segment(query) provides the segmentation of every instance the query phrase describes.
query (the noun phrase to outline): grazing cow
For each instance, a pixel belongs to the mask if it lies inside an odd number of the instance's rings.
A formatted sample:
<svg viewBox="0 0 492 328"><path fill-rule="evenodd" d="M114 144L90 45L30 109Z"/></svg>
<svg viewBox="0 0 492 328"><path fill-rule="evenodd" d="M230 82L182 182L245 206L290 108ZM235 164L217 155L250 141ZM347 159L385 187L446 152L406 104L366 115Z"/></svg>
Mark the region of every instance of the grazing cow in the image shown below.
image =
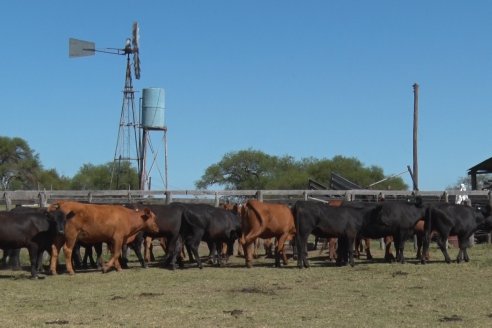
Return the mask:
<svg viewBox="0 0 492 328"><path fill-rule="evenodd" d="M291 210L288 206L281 204L277 204L263 203L257 200L250 200L241 208L242 226L242 234L240 242L244 249L246 265L248 267L252 267L252 250L254 241L258 238L268 239L269 238L276 238L277 242L275 248L275 266L280 268L280 258L282 257L285 266L287 263L287 258L284 249L285 242L293 238L295 234L295 229L294 218Z"/></svg>
<svg viewBox="0 0 492 328"><path fill-rule="evenodd" d="M93 243L106 242L110 247L112 255L111 259L103 266L102 271L107 272L113 265L117 271L121 271L121 266L119 260L122 250L122 246L127 243L130 238L141 230L152 232L157 232L158 228L155 220L155 216L150 210L146 208L142 211L129 209L118 205L103 205L87 204L71 201L59 201L52 204L48 207L48 211L61 211L65 217L64 235L65 239L64 249L66 266L69 274L74 274L72 263L72 252L77 240L87 243ZM56 274L56 263L59 251L64 242L57 242L52 249L52 256L50 266L50 270L52 274Z"/></svg>
<svg viewBox="0 0 492 328"><path fill-rule="evenodd" d="M414 233L415 227L417 223L425 214L427 206L423 204L419 197L415 202L394 201L378 203L377 207L368 218L365 222L360 232L362 237L371 238L383 238L387 236L393 236L396 253L396 260L402 263L406 262L403 254L405 241L409 239Z"/></svg>
<svg viewBox="0 0 492 328"><path fill-rule="evenodd" d="M227 244L228 255L232 255L234 242L239 236L241 232L241 223L237 215L220 207L216 207L206 204L181 204L185 209L183 212L182 223L180 232L184 243L188 249L190 258L192 254L200 269L203 267L198 253L198 247L201 241L205 241L209 246L211 255L216 256L218 251L222 249L223 243ZM221 256L216 260L221 266L226 259Z"/></svg>
<svg viewBox="0 0 492 328"><path fill-rule="evenodd" d="M365 219L376 207L375 203L346 202L339 206L332 206L322 203L307 201L297 201L294 207L295 225L297 233L296 238L296 245L298 253L298 268L309 267L309 263L307 257L307 241L310 234L320 237L333 238L338 238L338 244L337 265L344 265L347 260L353 267L354 263L354 256L353 245L356 237L363 226ZM348 253L348 258L344 255Z"/></svg>
<svg viewBox="0 0 492 328"><path fill-rule="evenodd" d="M457 258L457 262L465 261L469 262L469 257L466 250L469 246L469 240L472 234L478 229L487 230L492 230L492 222L491 209L489 205L477 208L459 204L440 203L432 205L427 209L425 220L425 232L423 246L423 251L424 255L428 251L430 240L431 231L435 231L439 234L438 241L438 245L442 252L447 263L451 262L446 246L446 242L450 234L458 237L459 251ZM425 257L421 257L421 263L426 263Z"/></svg>
<svg viewBox="0 0 492 328"><path fill-rule="evenodd" d="M38 271L42 263L42 257L44 250L49 251L57 235L59 229L63 229L63 223L58 211L50 214L44 211L35 209L29 211L15 212L0 212L0 248L5 249L27 248L29 253L31 268L31 275L34 279L38 277Z"/></svg>

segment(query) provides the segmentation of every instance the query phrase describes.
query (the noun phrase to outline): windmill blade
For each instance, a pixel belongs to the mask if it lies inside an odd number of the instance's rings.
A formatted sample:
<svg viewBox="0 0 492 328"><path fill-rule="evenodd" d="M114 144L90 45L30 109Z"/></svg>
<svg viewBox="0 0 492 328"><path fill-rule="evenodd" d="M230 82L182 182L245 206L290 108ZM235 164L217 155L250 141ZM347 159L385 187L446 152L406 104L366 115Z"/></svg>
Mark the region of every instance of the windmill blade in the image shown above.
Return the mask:
<svg viewBox="0 0 492 328"><path fill-rule="evenodd" d="M70 38L69 41L69 56L70 58L75 57L90 56L95 54L95 43L93 42L80 40L72 38Z"/></svg>
<svg viewBox="0 0 492 328"><path fill-rule="evenodd" d="M140 62L138 50L133 52L133 59L134 69L135 77L136 79L140 79Z"/></svg>
<svg viewBox="0 0 492 328"><path fill-rule="evenodd" d="M136 48L138 52L139 44L139 39L140 37L139 33L139 29L138 22L134 22L133 24L132 31L132 44L134 51Z"/></svg>
<svg viewBox="0 0 492 328"><path fill-rule="evenodd" d="M136 79L140 79L140 69L139 48L139 37L140 39L138 22L134 22L133 24L132 31L132 44L133 60L135 77Z"/></svg>

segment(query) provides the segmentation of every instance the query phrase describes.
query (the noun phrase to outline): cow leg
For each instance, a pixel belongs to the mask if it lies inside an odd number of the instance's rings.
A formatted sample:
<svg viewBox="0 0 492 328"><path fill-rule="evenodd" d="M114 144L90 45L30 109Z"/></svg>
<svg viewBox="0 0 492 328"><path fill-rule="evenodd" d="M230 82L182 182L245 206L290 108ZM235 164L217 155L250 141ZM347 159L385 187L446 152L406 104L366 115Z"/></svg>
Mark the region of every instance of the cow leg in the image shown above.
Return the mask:
<svg viewBox="0 0 492 328"><path fill-rule="evenodd" d="M81 247L80 243L76 243L74 246L72 253L72 255L73 265L75 269L81 269L82 267L82 258L80 253L80 249Z"/></svg>
<svg viewBox="0 0 492 328"><path fill-rule="evenodd" d="M31 278L36 279L38 278L37 269L37 261L38 257L39 247L36 243L32 242L30 242L28 248L27 246L30 260L31 268Z"/></svg>
<svg viewBox="0 0 492 328"><path fill-rule="evenodd" d="M72 263L72 256L73 248L75 245L76 239L72 239L74 240L67 240L63 248L65 256L65 262L67 270L67 272L71 275L75 274L75 272Z"/></svg>
<svg viewBox="0 0 492 328"><path fill-rule="evenodd" d="M155 261L155 258L152 251L152 242L153 238L149 236L146 236L144 240L144 258L145 262L149 263L151 261Z"/></svg>
<svg viewBox="0 0 492 328"><path fill-rule="evenodd" d="M337 257L336 251L337 245L337 238L328 238L327 237L326 242L328 245L328 252L329 256L328 257L329 261L335 261Z"/></svg>
<svg viewBox="0 0 492 328"><path fill-rule="evenodd" d="M7 251L6 252L8 256L8 267L12 270L16 271L17 270L21 270L20 259L20 248L16 248L18 249L10 249Z"/></svg>
<svg viewBox="0 0 492 328"><path fill-rule="evenodd" d="M446 264L447 263L451 263L451 260L448 253L446 245L446 240L447 242L448 236L446 235L440 235L437 243L440 249L444 256Z"/></svg>
<svg viewBox="0 0 492 328"><path fill-rule="evenodd" d="M405 263L404 252L404 245L406 240L406 236L404 233L400 232L397 237L396 237L394 242L397 256L397 261L403 264ZM396 248L398 244L398 249L396 249Z"/></svg>
<svg viewBox="0 0 492 328"><path fill-rule="evenodd" d="M245 258L245 261L246 267L250 268L252 267L253 255L254 248L255 246L253 241L242 244Z"/></svg>
<svg viewBox="0 0 492 328"><path fill-rule="evenodd" d="M355 263L354 258L354 249L355 237L351 237L349 235L347 238L348 256L348 261L351 266L354 267Z"/></svg>
<svg viewBox="0 0 492 328"><path fill-rule="evenodd" d="M148 264L145 261L143 257L141 252L141 248L137 246L133 245L132 248L134 251L142 268L148 268Z"/></svg>
<svg viewBox="0 0 492 328"><path fill-rule="evenodd" d="M50 274L52 275L56 275L57 273L57 269L58 257L62 244L59 243L61 242L54 241L56 242L51 245L51 249L50 268Z"/></svg>
<svg viewBox="0 0 492 328"><path fill-rule="evenodd" d="M309 234L305 234L301 236L299 233L296 236L296 243L297 247L298 257L297 263L299 268L303 268L303 267L307 268L309 267L309 263L307 257L307 241Z"/></svg>
<svg viewBox="0 0 492 328"><path fill-rule="evenodd" d="M368 238L364 238L365 246L366 259L368 260L372 260L373 258L372 254L371 253L371 240Z"/></svg>
<svg viewBox="0 0 492 328"><path fill-rule="evenodd" d="M115 268L118 272L122 271L121 264L120 266L119 259L120 255L121 257L122 252L123 242L122 238L113 238L110 249L111 249L112 256L108 262L103 266L102 271L104 273L108 272L110 268L115 267Z"/></svg>
<svg viewBox="0 0 492 328"><path fill-rule="evenodd" d="M459 263L463 261L464 260L465 262L469 262L469 257L467 253L467 249L469 246L469 236L467 237L458 237L459 247L459 252L457 258L457 263Z"/></svg>
<svg viewBox="0 0 492 328"><path fill-rule="evenodd" d="M276 253L278 253L276 256L276 260L275 265L280 268L280 258L281 256L284 265L288 265L288 260L285 251L285 244L290 234L286 233L279 238L276 247Z"/></svg>
<svg viewBox="0 0 492 328"><path fill-rule="evenodd" d="M388 236L384 238L385 246L385 260L389 262L393 262L395 259L394 255L392 254L391 247L393 240L394 239L390 236ZM396 245L395 243L395 247L396 249Z"/></svg>

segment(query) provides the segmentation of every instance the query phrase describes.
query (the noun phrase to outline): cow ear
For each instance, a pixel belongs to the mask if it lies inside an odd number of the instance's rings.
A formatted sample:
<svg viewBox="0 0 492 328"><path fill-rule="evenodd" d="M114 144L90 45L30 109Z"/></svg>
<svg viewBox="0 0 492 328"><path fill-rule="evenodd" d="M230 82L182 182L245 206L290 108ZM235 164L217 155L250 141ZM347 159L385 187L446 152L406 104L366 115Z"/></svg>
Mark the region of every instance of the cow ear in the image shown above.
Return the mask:
<svg viewBox="0 0 492 328"><path fill-rule="evenodd" d="M149 208L144 208L145 218L146 221L151 215L151 212Z"/></svg>

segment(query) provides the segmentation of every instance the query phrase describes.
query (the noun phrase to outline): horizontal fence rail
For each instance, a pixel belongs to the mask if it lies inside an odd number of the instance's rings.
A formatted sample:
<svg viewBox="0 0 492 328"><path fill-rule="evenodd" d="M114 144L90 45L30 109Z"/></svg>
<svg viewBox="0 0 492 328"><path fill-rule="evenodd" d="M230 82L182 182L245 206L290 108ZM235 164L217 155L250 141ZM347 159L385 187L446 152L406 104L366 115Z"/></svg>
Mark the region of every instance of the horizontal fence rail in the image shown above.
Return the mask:
<svg viewBox="0 0 492 328"><path fill-rule="evenodd" d="M32 190L0 191L0 204L9 208L19 205L33 205L44 206L56 200L72 200L93 203L133 203L137 202L160 203L168 204L174 201L195 202L205 202L217 205L228 200L254 198L264 201L273 202L292 203L298 200L326 201L335 198L349 200L376 200L382 197L389 200L398 199L405 199L419 195L426 201L453 202L458 195L467 195L473 203L492 204L491 191L461 191L457 190L437 191L420 191L416 192L403 190L357 190L221 190L217 191L207 190L162 190L152 191L130 190Z"/></svg>

